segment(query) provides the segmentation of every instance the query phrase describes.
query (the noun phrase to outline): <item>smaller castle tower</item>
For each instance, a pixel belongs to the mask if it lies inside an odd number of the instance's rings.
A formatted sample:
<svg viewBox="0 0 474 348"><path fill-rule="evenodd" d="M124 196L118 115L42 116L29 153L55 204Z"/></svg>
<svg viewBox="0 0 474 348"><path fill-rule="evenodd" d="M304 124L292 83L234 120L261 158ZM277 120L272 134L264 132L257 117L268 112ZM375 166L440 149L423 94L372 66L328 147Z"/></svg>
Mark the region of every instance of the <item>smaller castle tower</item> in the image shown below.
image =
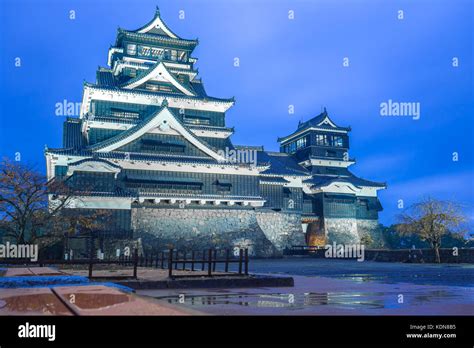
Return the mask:
<svg viewBox="0 0 474 348"><path fill-rule="evenodd" d="M350 127L340 127L332 120L325 109L321 114L305 122L300 122L296 131L285 137L279 138L281 152L287 153L291 156L310 173L310 178L303 181L303 228L306 233L307 243L315 245L335 242L340 243L359 243L362 237L369 235L375 242L381 237L377 234L378 219L378 212L383 209L377 197L377 191L386 188L386 184L369 181L358 177L351 173L348 168L356 162L349 157L349 137Z"/></svg>

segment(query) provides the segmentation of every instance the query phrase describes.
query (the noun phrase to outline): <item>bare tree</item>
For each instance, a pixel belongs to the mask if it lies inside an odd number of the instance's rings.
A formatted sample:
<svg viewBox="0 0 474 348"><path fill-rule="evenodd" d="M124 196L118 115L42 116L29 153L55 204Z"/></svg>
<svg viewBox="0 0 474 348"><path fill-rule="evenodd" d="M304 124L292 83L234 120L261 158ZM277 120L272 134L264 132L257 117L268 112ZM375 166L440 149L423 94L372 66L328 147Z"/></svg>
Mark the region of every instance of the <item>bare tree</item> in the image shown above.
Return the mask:
<svg viewBox="0 0 474 348"><path fill-rule="evenodd" d="M398 217L400 223L396 227L398 232L403 235L414 234L419 236L421 240L427 241L434 250L436 262L440 264L440 258L439 249L441 246L441 241L443 236L450 233L463 233L461 226L466 219L463 214L460 206L453 202L437 200L429 197L418 203L414 204Z"/></svg>
<svg viewBox="0 0 474 348"><path fill-rule="evenodd" d="M5 231L5 236L12 238L19 244L37 242L47 239L50 243L61 238L66 234L75 233L78 229L85 230L92 230L101 228L100 223L104 220L97 217L107 215L101 211L96 214L88 214L70 213L75 210L67 209L77 193L68 186L65 180L55 178L49 181L46 177L37 171L31 166L4 159L0 163L0 228ZM86 194L85 189L81 188L81 194Z"/></svg>

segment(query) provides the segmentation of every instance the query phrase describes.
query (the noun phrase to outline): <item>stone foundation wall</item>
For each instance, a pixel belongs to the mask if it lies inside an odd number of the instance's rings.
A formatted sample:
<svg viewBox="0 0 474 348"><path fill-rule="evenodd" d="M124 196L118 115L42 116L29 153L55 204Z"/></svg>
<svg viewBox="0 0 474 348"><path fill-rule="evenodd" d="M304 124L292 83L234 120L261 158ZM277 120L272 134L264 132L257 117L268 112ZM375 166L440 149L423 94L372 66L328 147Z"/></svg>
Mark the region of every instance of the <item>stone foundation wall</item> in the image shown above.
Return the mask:
<svg viewBox="0 0 474 348"><path fill-rule="evenodd" d="M293 245L305 245L305 236L302 227L300 214L275 212L273 211L262 211L256 212L256 216L259 226L269 241L275 246L277 250L281 251Z"/></svg>
<svg viewBox="0 0 474 348"><path fill-rule="evenodd" d="M144 250L161 250L171 247L183 250L201 250L212 247L229 248L248 247L250 256L269 257L281 255L283 250L287 245L304 243L304 239L299 215L282 213L271 211L262 211L239 209L201 209L159 208L139 207L132 209L132 227L135 239L140 238ZM303 238L301 243L297 238Z"/></svg>
<svg viewBox="0 0 474 348"><path fill-rule="evenodd" d="M382 236L380 228L377 220L345 218L326 218L324 221L328 244L335 242L339 244L357 244L361 242L361 240L369 236L372 242L368 247L378 247L383 245Z"/></svg>
<svg viewBox="0 0 474 348"><path fill-rule="evenodd" d="M356 244L360 243L360 237L357 230L357 224L356 219L346 218L325 218L324 221L324 225L327 238L327 243L331 244L335 242L338 244Z"/></svg>

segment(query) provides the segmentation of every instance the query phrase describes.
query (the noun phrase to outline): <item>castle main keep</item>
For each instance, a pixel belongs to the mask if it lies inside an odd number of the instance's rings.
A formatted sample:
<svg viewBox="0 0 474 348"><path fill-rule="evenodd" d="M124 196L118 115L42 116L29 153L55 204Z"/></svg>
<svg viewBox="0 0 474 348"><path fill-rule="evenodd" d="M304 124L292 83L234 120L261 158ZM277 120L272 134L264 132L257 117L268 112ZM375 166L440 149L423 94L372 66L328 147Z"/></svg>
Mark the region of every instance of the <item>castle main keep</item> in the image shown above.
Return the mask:
<svg viewBox="0 0 474 348"><path fill-rule="evenodd" d="M171 245L176 248L193 250L211 247L247 247L253 256L279 256L285 248L297 245L323 245L327 243L359 243L367 234L373 241L378 239L378 213L382 208L376 193L386 184L369 181L355 176L348 168L356 162L348 156L350 128L337 125L326 110L305 122L300 122L291 134L279 138L280 152L268 152L263 147L235 145L230 141L235 129L226 126L226 113L234 104L234 98L219 98L208 95L195 67L197 60L192 54L199 41L180 38L163 22L157 9L154 19L137 30L118 29L115 44L108 50L108 67L99 67L95 83L84 83L80 117L64 121L63 148L45 148L48 179L63 180L77 192L68 208L80 213L108 211L111 217L106 229L95 232L105 246L108 240L139 240L143 249L161 250Z"/></svg>

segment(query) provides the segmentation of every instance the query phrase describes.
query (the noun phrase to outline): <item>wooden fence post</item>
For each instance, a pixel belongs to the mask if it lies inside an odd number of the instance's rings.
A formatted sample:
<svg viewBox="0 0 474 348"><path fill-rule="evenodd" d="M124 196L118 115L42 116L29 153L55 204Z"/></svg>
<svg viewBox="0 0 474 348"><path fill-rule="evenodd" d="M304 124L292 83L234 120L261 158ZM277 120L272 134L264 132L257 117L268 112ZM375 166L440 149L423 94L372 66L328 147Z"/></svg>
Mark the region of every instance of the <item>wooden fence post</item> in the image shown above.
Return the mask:
<svg viewBox="0 0 474 348"><path fill-rule="evenodd" d="M93 268L93 243L91 243L90 247L89 264L89 272L88 270L89 278L93 277L92 276Z"/></svg>
<svg viewBox="0 0 474 348"><path fill-rule="evenodd" d="M217 249L214 249L214 257L213 268L213 272L217 271L216 270L217 258Z"/></svg>
<svg viewBox="0 0 474 348"><path fill-rule="evenodd" d="M243 249L240 248L239 251L239 274L242 274L242 270L243 254Z"/></svg>
<svg viewBox="0 0 474 348"><path fill-rule="evenodd" d="M226 249L226 255L225 266L225 270L226 274L228 272L229 264L230 250L228 249Z"/></svg>
<svg viewBox="0 0 474 348"><path fill-rule="evenodd" d="M202 269L200 270L204 271L205 269L205 250L203 250L202 253Z"/></svg>
<svg viewBox="0 0 474 348"><path fill-rule="evenodd" d="M133 274L133 278L137 279L137 274L138 258L138 250L136 247L134 250L134 258L133 265L134 263Z"/></svg>
<svg viewBox="0 0 474 348"><path fill-rule="evenodd" d="M178 266L179 252L180 251L176 250L175 266L176 271L178 268Z"/></svg>
<svg viewBox="0 0 474 348"><path fill-rule="evenodd" d="M248 275L248 265L249 261L248 254L248 250L246 247L245 252L245 266L244 271L245 275Z"/></svg>
<svg viewBox="0 0 474 348"><path fill-rule="evenodd" d="M172 276L173 264L173 252L174 252L172 248L170 250L169 248L168 263L168 275L171 279Z"/></svg>
<svg viewBox="0 0 474 348"><path fill-rule="evenodd" d="M192 261L191 266L191 270L194 271L195 265L194 266L195 256L195 251L192 251L192 256L191 254Z"/></svg>
<svg viewBox="0 0 474 348"><path fill-rule="evenodd" d="M164 251L162 251L161 254L161 269L164 269Z"/></svg>
<svg viewBox="0 0 474 348"><path fill-rule="evenodd" d="M212 249L209 249L208 252L208 276L211 276L212 274Z"/></svg>

